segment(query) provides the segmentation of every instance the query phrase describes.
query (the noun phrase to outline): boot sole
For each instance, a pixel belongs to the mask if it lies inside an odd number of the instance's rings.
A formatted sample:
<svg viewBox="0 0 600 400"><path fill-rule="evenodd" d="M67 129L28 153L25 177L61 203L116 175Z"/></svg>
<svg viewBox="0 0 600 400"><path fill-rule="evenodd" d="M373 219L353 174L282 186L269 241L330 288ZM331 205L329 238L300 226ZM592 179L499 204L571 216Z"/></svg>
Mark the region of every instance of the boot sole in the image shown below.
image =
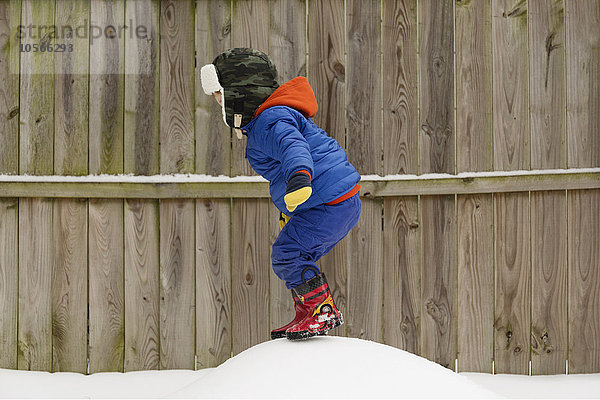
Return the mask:
<svg viewBox="0 0 600 400"><path fill-rule="evenodd" d="M271 338L272 340L281 338L285 338L286 336L286 332L284 331L278 331L276 332L271 332Z"/></svg>
<svg viewBox="0 0 600 400"><path fill-rule="evenodd" d="M316 332L309 331L291 332L286 332L286 336L288 340L296 341L301 340L305 340L315 336L322 336L327 335L328 331L340 326L343 324L343 320L344 319L340 318L335 320L333 324L329 327L328 327L323 330Z"/></svg>

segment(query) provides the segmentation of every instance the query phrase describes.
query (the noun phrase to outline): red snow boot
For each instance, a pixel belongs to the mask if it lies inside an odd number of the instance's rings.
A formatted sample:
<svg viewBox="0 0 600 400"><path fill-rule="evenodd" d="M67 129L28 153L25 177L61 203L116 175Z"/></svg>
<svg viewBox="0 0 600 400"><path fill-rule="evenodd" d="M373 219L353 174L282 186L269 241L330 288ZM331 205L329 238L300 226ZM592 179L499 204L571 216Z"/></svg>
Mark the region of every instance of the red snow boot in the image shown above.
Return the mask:
<svg viewBox="0 0 600 400"><path fill-rule="evenodd" d="M296 314L293 320L284 326L280 328L275 329L271 331L271 339L275 339L282 338L286 337L286 330L302 320L308 312L307 308L300 302L300 297L299 299L292 289L292 294L294 302L294 306Z"/></svg>
<svg viewBox="0 0 600 400"><path fill-rule="evenodd" d="M295 300L298 299L296 306L297 314L295 320L301 315L301 319L291 327L286 330L286 337L291 340L299 340L306 339L313 336L326 334L330 330L344 323L342 314L335 305L328 285L324 273L317 275L308 281L304 281L304 275L305 269L302 274L304 283L292 289ZM298 312L299 308L303 313Z"/></svg>

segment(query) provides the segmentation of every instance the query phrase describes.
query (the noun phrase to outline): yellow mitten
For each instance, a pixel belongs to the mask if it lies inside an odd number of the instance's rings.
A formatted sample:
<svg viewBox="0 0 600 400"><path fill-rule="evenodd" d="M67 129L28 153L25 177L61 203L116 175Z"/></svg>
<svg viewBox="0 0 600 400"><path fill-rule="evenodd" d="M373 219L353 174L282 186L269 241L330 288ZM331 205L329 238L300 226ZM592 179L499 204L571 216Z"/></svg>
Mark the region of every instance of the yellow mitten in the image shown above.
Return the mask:
<svg viewBox="0 0 600 400"><path fill-rule="evenodd" d="M309 172L302 170L293 174L290 178L287 184L286 193L284 200L288 211L293 212L296 208L298 206L306 201L312 195L311 181L310 183L311 178Z"/></svg>
<svg viewBox="0 0 600 400"><path fill-rule="evenodd" d="M290 217L286 215L281 212L280 211L280 215L279 222L281 231L287 223L289 221Z"/></svg>

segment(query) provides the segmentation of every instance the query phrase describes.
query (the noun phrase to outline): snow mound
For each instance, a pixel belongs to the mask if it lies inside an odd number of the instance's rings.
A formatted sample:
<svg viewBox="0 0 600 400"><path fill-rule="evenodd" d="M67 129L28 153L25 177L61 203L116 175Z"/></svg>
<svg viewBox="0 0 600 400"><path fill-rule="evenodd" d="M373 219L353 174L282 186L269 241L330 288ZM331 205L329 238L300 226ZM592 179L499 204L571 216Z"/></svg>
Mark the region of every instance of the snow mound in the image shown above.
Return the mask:
<svg viewBox="0 0 600 400"><path fill-rule="evenodd" d="M296 342L280 339L259 344L241 353L208 372L191 384L170 396L176 398L377 398L496 398L500 397L466 378L426 359L389 346L365 340L340 337L316 337L309 340Z"/></svg>

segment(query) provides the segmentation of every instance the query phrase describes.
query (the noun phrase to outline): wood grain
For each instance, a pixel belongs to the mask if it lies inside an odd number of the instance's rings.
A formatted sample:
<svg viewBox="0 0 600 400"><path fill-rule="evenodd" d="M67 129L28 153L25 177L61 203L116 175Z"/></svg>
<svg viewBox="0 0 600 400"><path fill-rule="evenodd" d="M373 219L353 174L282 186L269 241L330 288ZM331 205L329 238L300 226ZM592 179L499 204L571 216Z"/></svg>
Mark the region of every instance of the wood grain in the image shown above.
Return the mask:
<svg viewBox="0 0 600 400"><path fill-rule="evenodd" d="M125 205L124 230L125 252L125 349L124 371L158 369L160 353L159 308L159 227L158 223L159 215L158 205L155 201L139 200L126 200Z"/></svg>
<svg viewBox="0 0 600 400"><path fill-rule="evenodd" d="M306 43L306 0L271 0L269 3L270 20L269 41L269 55L277 67L279 83L282 84L298 76L306 76L306 58L307 54Z"/></svg>
<svg viewBox="0 0 600 400"><path fill-rule="evenodd" d="M88 365L88 336L87 332L88 322L88 252L87 239L88 225L87 220L88 208L86 199L55 199L54 204L53 232L54 260L52 283L52 305L53 371L86 373Z"/></svg>
<svg viewBox="0 0 600 400"><path fill-rule="evenodd" d="M417 0L404 0L392 2L384 0L382 13L383 17L382 35L383 69L383 174L417 173L418 161L418 153L417 146L418 142L417 47Z"/></svg>
<svg viewBox="0 0 600 400"><path fill-rule="evenodd" d="M493 251L494 247L493 226L493 203L491 193L482 195L457 195L458 288L458 307L457 311L458 323L457 335L458 339L458 371L463 371L492 373L494 329L494 266Z"/></svg>
<svg viewBox="0 0 600 400"><path fill-rule="evenodd" d="M245 0L233 2L231 32L231 47L246 47L255 49L267 53L269 52L269 24L265 23L261 23L258 21L269 21L269 0ZM245 136L240 140L235 136L232 136L231 171L231 176L253 175L257 175L252 169L245 156L246 144L247 140Z"/></svg>
<svg viewBox="0 0 600 400"><path fill-rule="evenodd" d="M258 343L269 340L270 336L269 321L269 271L270 267L269 246L269 225L268 220L270 203L266 200L256 200L234 199L232 206L232 309L231 313L232 323L232 354L235 355Z"/></svg>
<svg viewBox="0 0 600 400"><path fill-rule="evenodd" d="M457 172L474 171L489 171L493 169L492 107L492 48L491 1L457 1L455 10L456 82L456 166Z"/></svg>
<svg viewBox="0 0 600 400"><path fill-rule="evenodd" d="M161 173L189 173L194 172L195 165L194 150L194 24L194 3L190 0L166 0L161 2L160 61L160 153Z"/></svg>
<svg viewBox="0 0 600 400"><path fill-rule="evenodd" d="M528 6L529 68L530 108L531 128L531 169L556 168L566 168L566 112L565 46L564 11L564 0L549 0L547 1L529 1Z"/></svg>
<svg viewBox="0 0 600 400"><path fill-rule="evenodd" d="M454 369L456 357L456 308L456 277L457 273L456 258L456 227L455 204L454 196L422 196L421 201L421 276L421 339L421 355L448 368Z"/></svg>
<svg viewBox="0 0 600 400"><path fill-rule="evenodd" d="M565 22L567 106L567 131L568 167L596 167L600 166L600 99L600 64L598 60L600 56L600 0L569 0L564 3L565 15Z"/></svg>
<svg viewBox="0 0 600 400"><path fill-rule="evenodd" d="M103 35L90 41L89 94L89 172L93 174L115 174L123 172L124 99L124 90L125 78L124 73L125 43L124 36L114 32L108 37ZM125 9L124 0L91 1L90 24L105 30L110 26L116 27L124 25L125 17Z"/></svg>
<svg viewBox="0 0 600 400"><path fill-rule="evenodd" d="M232 328L231 309L231 241L231 200L227 199L210 200L206 199L198 199L196 203L196 341L197 369L215 367L227 360L231 355L232 346L231 337Z"/></svg>
<svg viewBox="0 0 600 400"><path fill-rule="evenodd" d="M553 191L551 192L531 192L531 252L532 274L531 347L531 373L536 375L566 374L566 365L568 345L567 336L567 302L567 214L566 191Z"/></svg>
<svg viewBox="0 0 600 400"><path fill-rule="evenodd" d="M568 329L569 347L569 373L600 373L600 349L598 345L598 338L600 334L600 306L597 300L600 295L600 258L598 242L600 244L600 190L568 191L568 292L569 300L568 305L569 325Z"/></svg>
<svg viewBox="0 0 600 400"><path fill-rule="evenodd" d="M494 357L496 373L529 374L530 346L531 279L530 258L529 197L527 193L504 193L494 195L495 209L495 263L496 267L495 310L495 340Z"/></svg>
<svg viewBox="0 0 600 400"><path fill-rule="evenodd" d="M49 52L21 52L19 125L20 173L25 174L38 175L51 174L53 169L54 107L54 80L49 74L52 70L47 67L54 64L53 55ZM35 44L47 46L53 43L51 27L54 23L55 0L24 0L22 4L22 25L27 26L31 24L41 27L31 35L27 35L21 41L22 45Z"/></svg>
<svg viewBox="0 0 600 400"><path fill-rule="evenodd" d="M19 78L20 63L19 40L16 36L18 27L21 21L21 0L0 1L0 50L0 97L0 118L3 122L0 126L0 146L3 150L0 154L0 173L18 174L19 160L19 139L18 135L19 129Z"/></svg>
<svg viewBox="0 0 600 400"><path fill-rule="evenodd" d="M420 353L420 250L420 229L417 197L405 197L401 198L384 198L383 259L383 288L384 294L383 309L384 331L383 342L410 352L416 354Z"/></svg>
<svg viewBox="0 0 600 400"><path fill-rule="evenodd" d="M108 200L89 199L89 206L89 354L89 372L122 372L124 364L124 333L125 327L124 304L124 261L123 200L118 199Z"/></svg>
<svg viewBox="0 0 600 400"><path fill-rule="evenodd" d="M19 261L18 244L18 199L0 199L0 368L11 369L17 369L17 326L18 292L19 287L18 278L18 265Z"/></svg>
<svg viewBox="0 0 600 400"><path fill-rule="evenodd" d="M54 103L55 117L54 173L64 175L88 175L88 133L89 123L88 119L89 61L89 38L82 38L71 32L60 38L58 43L73 47L73 51L56 52L54 61L55 83ZM73 27L84 26L90 19L90 2L85 0L69 0L58 2L56 6L56 25L61 28L69 26Z"/></svg>
<svg viewBox="0 0 600 400"><path fill-rule="evenodd" d="M313 120L344 148L346 148L345 115L345 47L346 39L344 21L344 3L337 0L323 0L319 1L308 1L308 47L309 59L307 75L313 88L320 109Z"/></svg>
<svg viewBox="0 0 600 400"><path fill-rule="evenodd" d="M21 199L19 203L19 300L18 315L18 368L22 370L52 371L52 296L51 289L53 254L53 199L33 199Z"/></svg>
<svg viewBox="0 0 600 400"><path fill-rule="evenodd" d="M381 173L382 169L381 157L383 144L381 106L381 60L379 56L381 49L381 2L374 0L349 0L346 5L347 31L347 87L348 95L346 99L347 149L348 159L360 174ZM378 56L370 56L367 63L364 58L366 54Z"/></svg>
<svg viewBox="0 0 600 400"><path fill-rule="evenodd" d="M357 226L352 229L348 235L350 247L347 290L348 292L345 322L348 336L371 340L379 342L383 341L383 262L382 214L382 201L378 199L363 199L361 217Z"/></svg>
<svg viewBox="0 0 600 400"><path fill-rule="evenodd" d="M124 170L129 173L144 175L153 175L159 173L159 132L160 66L159 62L160 47L159 43L160 7L158 0L136 1L126 3L125 18L134 30L145 28L145 34L126 35L125 40L124 66L125 70L124 83L124 105L125 109L124 122Z"/></svg>
<svg viewBox="0 0 600 400"><path fill-rule="evenodd" d="M493 102L494 170L517 170L530 169L529 99L528 76L527 37L527 4L525 0L492 0L492 14L493 84Z"/></svg>
<svg viewBox="0 0 600 400"><path fill-rule="evenodd" d="M441 1L425 1L420 3L420 46L419 50L420 54L419 65L420 72L419 101L420 107L419 164L419 173L436 172L455 173L454 93L453 32L454 28L453 5L451 0Z"/></svg>
<svg viewBox="0 0 600 400"><path fill-rule="evenodd" d="M194 369L195 357L195 202L191 200L160 200L160 323L161 369Z"/></svg>
<svg viewBox="0 0 600 400"><path fill-rule="evenodd" d="M216 1L197 1L196 6L196 19L195 48L196 53L195 102L196 156L196 173L212 175L229 175L231 167L231 139L230 128L227 127L222 118L221 108L211 96L206 96L203 90L199 73L202 66L212 62L216 56L231 47L231 0L218 0Z"/></svg>

